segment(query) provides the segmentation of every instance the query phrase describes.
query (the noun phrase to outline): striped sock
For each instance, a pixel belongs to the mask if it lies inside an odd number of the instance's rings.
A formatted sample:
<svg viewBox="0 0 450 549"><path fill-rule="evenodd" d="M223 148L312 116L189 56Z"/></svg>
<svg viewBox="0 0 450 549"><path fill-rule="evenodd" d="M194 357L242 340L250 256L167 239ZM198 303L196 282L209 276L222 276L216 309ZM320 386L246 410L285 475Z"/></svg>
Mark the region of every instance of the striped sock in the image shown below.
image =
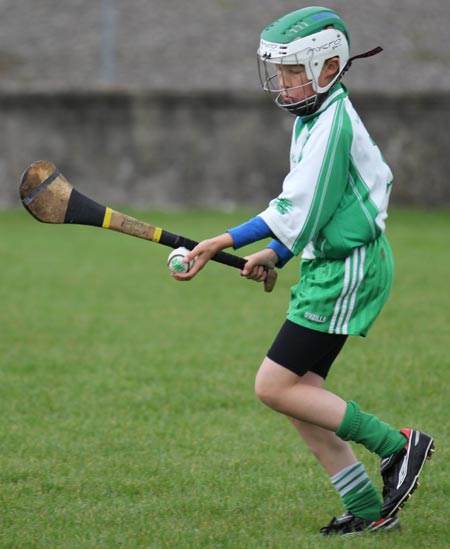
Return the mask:
<svg viewBox="0 0 450 549"><path fill-rule="evenodd" d="M359 462L343 469L331 478L332 483L342 499L346 510L351 512L355 516L371 521L378 520L381 516L381 507L382 501L376 489L368 475L363 464Z"/></svg>

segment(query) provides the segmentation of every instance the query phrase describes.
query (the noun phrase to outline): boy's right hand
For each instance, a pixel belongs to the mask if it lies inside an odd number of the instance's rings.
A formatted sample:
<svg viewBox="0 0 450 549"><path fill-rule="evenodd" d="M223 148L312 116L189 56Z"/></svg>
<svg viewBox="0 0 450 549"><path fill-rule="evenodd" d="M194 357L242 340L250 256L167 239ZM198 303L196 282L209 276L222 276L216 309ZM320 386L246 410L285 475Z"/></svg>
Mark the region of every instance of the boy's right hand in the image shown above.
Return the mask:
<svg viewBox="0 0 450 549"><path fill-rule="evenodd" d="M185 256L184 261L188 263L193 260L195 260L191 269L186 273L179 273L173 272L172 277L179 281L188 281L195 277L198 272L203 268L212 257L225 248L232 246L233 242L229 234L225 232L225 234L209 239L202 241Z"/></svg>

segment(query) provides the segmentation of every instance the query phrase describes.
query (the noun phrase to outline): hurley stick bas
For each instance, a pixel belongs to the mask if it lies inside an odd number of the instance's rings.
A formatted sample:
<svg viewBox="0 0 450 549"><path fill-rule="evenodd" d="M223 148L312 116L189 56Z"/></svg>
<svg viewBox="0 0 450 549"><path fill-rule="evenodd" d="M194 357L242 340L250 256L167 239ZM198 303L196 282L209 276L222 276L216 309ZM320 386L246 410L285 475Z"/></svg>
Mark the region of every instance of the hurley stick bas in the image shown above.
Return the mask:
<svg viewBox="0 0 450 549"><path fill-rule="evenodd" d="M41 222L56 224L77 224L93 226L116 231L128 235L144 239L173 248L177 248L183 246L191 250L199 243L186 237L169 232L163 229L114 210L98 203L77 191L51 161L38 161L31 164L22 176L20 186L20 194L23 205L31 215ZM211 258L215 261L242 270L247 260L232 254L221 251ZM276 282L277 272L271 267L267 272L264 288L266 292L271 292Z"/></svg>

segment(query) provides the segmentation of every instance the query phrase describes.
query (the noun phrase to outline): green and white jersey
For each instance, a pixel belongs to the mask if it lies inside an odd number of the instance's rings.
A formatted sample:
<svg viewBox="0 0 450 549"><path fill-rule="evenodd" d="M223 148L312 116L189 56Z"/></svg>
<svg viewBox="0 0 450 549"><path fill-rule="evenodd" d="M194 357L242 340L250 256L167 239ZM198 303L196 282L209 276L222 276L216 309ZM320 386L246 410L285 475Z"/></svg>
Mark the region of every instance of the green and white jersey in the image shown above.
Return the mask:
<svg viewBox="0 0 450 549"><path fill-rule="evenodd" d="M339 82L316 114L295 119L290 153L291 171L284 180L281 194L269 204L268 208L260 214L278 240L297 255L303 252L303 259L323 258L336 259L349 256L355 248L376 240L384 231L392 177L392 173L349 100L347 89Z"/></svg>

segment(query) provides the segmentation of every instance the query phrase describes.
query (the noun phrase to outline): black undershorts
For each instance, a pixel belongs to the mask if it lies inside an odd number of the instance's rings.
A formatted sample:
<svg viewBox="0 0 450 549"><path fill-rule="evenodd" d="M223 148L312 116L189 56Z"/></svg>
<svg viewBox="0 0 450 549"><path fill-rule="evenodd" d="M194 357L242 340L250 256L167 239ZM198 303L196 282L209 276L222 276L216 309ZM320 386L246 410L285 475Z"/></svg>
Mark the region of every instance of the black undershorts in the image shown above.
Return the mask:
<svg viewBox="0 0 450 549"><path fill-rule="evenodd" d="M298 375L303 376L306 372L310 371L319 375L325 379L335 359L341 350L348 336L347 335L333 334L312 330L287 320L286 320L273 343L267 354L268 358Z"/></svg>

